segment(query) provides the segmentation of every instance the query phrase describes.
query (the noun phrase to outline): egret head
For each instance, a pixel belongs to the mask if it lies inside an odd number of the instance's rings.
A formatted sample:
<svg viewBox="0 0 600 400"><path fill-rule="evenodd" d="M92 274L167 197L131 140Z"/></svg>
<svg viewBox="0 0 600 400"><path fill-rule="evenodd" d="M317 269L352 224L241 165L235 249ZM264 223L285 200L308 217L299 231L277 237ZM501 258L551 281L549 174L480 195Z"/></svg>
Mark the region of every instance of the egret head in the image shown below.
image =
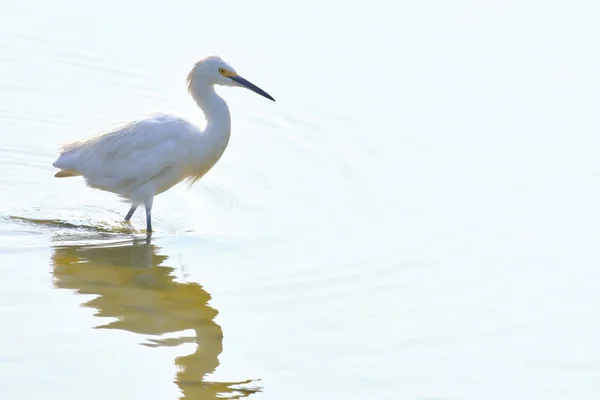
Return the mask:
<svg viewBox="0 0 600 400"><path fill-rule="evenodd" d="M188 75L187 81L190 88L197 85L215 85L228 86L243 87L269 99L275 101L269 94L247 80L238 75L234 68L218 56L212 55L201 60L196 63Z"/></svg>

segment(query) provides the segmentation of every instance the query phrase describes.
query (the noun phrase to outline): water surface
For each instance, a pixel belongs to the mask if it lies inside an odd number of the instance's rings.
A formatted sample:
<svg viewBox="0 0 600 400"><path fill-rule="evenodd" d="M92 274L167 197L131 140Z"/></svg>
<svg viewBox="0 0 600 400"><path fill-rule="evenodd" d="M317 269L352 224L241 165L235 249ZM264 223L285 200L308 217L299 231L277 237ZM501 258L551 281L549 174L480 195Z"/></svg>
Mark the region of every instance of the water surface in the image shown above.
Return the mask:
<svg viewBox="0 0 600 400"><path fill-rule="evenodd" d="M0 397L14 399L53 398L310 399L597 399L600 395L599 297L600 141L597 110L600 103L598 6L592 2L559 3L478 1L399 3L389 2L176 2L165 4L107 1L93 5L68 1L24 3L11 0L0 5L0 337ZM178 187L156 198L153 212L155 233L150 243L145 242L143 212L126 225L122 220L129 207L112 195L87 188L80 179L54 179L52 164L60 143L92 135L116 123L153 111L172 111L203 124L203 117L185 92L184 79L194 61L215 51L231 62L243 75L275 96L276 104L240 89L221 89L234 115L231 144L218 165L193 188Z"/></svg>

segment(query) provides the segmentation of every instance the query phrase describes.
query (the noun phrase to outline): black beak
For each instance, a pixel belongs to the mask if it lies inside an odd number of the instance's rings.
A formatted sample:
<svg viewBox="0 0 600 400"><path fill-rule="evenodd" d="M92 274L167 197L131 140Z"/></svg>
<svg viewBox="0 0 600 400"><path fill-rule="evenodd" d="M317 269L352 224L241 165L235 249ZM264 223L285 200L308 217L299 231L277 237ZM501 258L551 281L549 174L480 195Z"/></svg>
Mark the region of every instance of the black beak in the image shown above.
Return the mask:
<svg viewBox="0 0 600 400"><path fill-rule="evenodd" d="M243 78L238 75L234 76L232 76L229 78L236 82L254 92L273 101L275 101L275 99L266 92L247 80Z"/></svg>

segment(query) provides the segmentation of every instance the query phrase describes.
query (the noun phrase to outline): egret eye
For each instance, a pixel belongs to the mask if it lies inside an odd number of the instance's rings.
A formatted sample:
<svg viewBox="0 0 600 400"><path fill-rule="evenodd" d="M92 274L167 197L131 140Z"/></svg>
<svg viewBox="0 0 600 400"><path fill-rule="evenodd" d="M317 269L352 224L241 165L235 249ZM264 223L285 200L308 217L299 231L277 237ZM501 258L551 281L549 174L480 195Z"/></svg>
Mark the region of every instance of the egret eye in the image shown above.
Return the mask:
<svg viewBox="0 0 600 400"><path fill-rule="evenodd" d="M224 68L219 68L219 73L223 75L224 75L226 71L225 70Z"/></svg>

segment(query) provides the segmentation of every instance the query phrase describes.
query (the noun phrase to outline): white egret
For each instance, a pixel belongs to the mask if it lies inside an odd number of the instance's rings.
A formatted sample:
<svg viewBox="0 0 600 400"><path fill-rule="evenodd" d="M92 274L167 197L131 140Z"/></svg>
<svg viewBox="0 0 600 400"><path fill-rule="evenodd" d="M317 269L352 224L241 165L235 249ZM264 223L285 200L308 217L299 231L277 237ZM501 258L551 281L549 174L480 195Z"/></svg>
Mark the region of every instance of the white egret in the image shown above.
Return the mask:
<svg viewBox="0 0 600 400"><path fill-rule="evenodd" d="M187 76L188 92L206 116L206 125L204 131L182 118L166 114L155 114L149 117L127 123L115 130L87 139L65 145L53 166L60 169L54 177L83 176L87 186L117 194L130 203L131 207L124 219L129 221L139 205L143 204L146 212L146 222L148 235L152 232L151 213L154 197L186 179L191 186L209 171L219 160L227 147L230 137L231 122L229 109L225 101L215 92L214 85L244 87L271 100L275 101L269 94L240 76L234 68L217 56L209 56L197 62Z"/></svg>

